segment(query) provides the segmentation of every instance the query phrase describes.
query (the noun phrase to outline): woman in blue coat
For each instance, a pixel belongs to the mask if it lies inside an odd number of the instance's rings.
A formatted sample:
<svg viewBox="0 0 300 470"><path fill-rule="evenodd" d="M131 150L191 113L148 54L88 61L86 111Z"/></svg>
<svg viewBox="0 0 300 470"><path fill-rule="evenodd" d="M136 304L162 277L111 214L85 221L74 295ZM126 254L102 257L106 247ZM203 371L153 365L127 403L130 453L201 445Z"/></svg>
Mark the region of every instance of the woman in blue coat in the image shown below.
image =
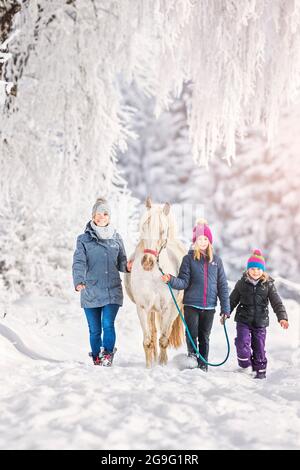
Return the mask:
<svg viewBox="0 0 300 470"><path fill-rule="evenodd" d="M84 310L88 323L93 360L95 365L112 366L116 336L114 322L120 306L123 304L123 296L121 280L119 272L130 272L132 263L127 261L126 253L122 239L110 222L111 209L106 199L98 198L92 209L92 220L88 222L84 233L78 236L76 249L74 253L72 270L75 290L81 293L81 306Z"/></svg>

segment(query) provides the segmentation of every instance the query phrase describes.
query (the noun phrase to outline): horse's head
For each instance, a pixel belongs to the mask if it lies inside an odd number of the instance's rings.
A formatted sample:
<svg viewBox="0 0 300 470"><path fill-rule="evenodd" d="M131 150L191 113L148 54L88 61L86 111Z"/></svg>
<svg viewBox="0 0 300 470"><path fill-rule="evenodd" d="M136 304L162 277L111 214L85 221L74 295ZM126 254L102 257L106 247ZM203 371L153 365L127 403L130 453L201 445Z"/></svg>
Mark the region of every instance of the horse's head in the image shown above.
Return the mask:
<svg viewBox="0 0 300 470"><path fill-rule="evenodd" d="M140 226L140 232L141 240L143 240L144 250L144 254L141 261L142 266L145 271L151 271L154 267L160 251L168 239L170 231L170 219L169 215L170 209L170 204L166 203L163 207L157 204L153 204L150 198L148 197L146 201L147 212L143 215Z"/></svg>

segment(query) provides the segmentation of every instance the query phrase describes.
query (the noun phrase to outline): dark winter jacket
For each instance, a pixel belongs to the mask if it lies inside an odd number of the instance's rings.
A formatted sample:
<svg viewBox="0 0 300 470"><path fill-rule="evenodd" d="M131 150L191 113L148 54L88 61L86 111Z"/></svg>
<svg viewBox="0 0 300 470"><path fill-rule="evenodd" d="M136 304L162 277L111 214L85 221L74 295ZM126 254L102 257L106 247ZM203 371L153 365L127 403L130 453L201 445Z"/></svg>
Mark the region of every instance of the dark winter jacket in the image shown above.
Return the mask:
<svg viewBox="0 0 300 470"><path fill-rule="evenodd" d="M219 256L214 255L212 262L208 262L207 258L202 256L200 260L194 259L194 250L190 249L187 255L183 257L178 277L172 276L170 280L171 287L177 290L185 289L183 303L187 305L192 305L204 308L209 308L214 309L217 304L217 298L220 298L221 308L221 313L230 314L229 294L227 281L222 261Z"/></svg>
<svg viewBox="0 0 300 470"><path fill-rule="evenodd" d="M230 296L230 300L231 312L237 307L235 321L247 324L247 325L257 327L265 327L269 325L269 318L268 303L270 302L273 309L277 316L278 320L288 320L287 314L284 306L274 284L274 279L270 278L264 282L261 279L255 286L249 279L246 272L245 272L240 280L236 283L235 287Z"/></svg>
<svg viewBox="0 0 300 470"><path fill-rule="evenodd" d="M81 307L85 308L94 308L113 303L120 305L123 303L123 296L121 280L119 271L127 272L126 264L127 260L124 246L120 235L116 231L112 239L99 239L89 222L84 233L77 238L77 244L73 259L73 277L74 287L81 283L87 286L80 292L81 298Z"/></svg>

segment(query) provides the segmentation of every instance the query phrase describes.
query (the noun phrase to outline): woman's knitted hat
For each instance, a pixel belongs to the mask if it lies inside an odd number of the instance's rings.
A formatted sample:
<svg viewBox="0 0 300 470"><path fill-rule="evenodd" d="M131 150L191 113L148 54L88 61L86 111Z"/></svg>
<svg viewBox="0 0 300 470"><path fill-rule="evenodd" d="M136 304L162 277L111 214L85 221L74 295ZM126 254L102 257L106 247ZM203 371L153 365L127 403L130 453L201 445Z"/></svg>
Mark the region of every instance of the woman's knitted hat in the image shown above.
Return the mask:
<svg viewBox="0 0 300 470"><path fill-rule="evenodd" d="M265 260L263 256L261 251L259 249L255 249L252 254L248 260L247 265L247 269L252 268L257 268L262 270L265 271L266 267Z"/></svg>
<svg viewBox="0 0 300 470"><path fill-rule="evenodd" d="M205 219L198 219L194 228L193 229L193 234L192 239L193 243L195 243L198 237L202 235L206 236L209 240L212 245L213 239L212 234L210 229Z"/></svg>
<svg viewBox="0 0 300 470"><path fill-rule="evenodd" d="M109 205L107 201L103 198L97 198L92 210L92 217L94 217L96 213L100 213L107 212L110 217L111 213L111 210Z"/></svg>

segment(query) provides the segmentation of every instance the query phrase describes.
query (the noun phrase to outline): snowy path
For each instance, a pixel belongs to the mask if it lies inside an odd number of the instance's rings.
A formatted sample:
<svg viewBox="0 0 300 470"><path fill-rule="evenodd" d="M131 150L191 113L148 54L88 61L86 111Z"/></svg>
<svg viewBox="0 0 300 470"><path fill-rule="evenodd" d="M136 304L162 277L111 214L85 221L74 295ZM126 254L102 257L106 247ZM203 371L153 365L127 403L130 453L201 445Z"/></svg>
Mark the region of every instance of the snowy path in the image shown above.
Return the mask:
<svg viewBox="0 0 300 470"><path fill-rule="evenodd" d="M221 368L211 369L207 375L198 370L178 370L178 354L183 354L185 350L172 351L169 366L145 370L141 341L141 334L134 309L129 303L125 305L118 317L118 351L113 369L94 367L87 356L88 346L85 320L77 304L38 298L28 298L12 306L8 314L0 323L1 382L0 403L0 448L17 449L211 449L300 448L300 395L299 391L300 365L298 350L299 318L299 305L289 300L288 308L295 329L285 332L281 331L274 320L270 328L267 346L269 361L268 381L257 381L236 371L234 349L228 363ZM211 344L211 360L218 360L224 356L225 344L222 329L215 321ZM229 326L230 339L233 345L234 327L233 321Z"/></svg>

